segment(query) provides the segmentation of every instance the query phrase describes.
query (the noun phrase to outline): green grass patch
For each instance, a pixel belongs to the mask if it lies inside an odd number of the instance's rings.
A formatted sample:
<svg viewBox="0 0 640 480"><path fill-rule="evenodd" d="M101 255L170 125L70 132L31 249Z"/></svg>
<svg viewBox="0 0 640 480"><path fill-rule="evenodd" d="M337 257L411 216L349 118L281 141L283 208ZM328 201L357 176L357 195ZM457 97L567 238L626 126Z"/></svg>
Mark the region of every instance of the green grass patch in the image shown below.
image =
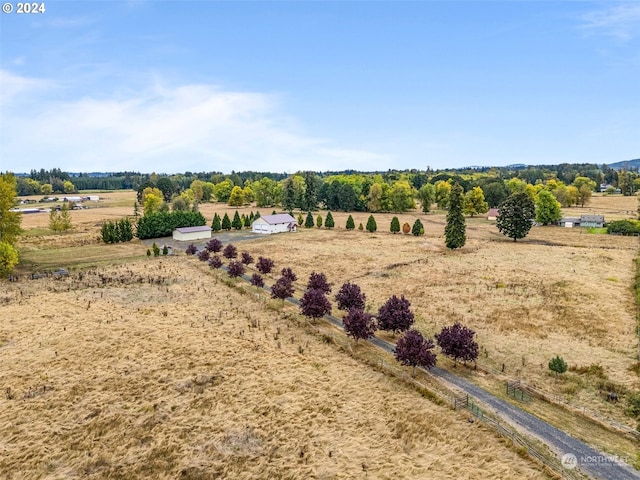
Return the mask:
<svg viewBox="0 0 640 480"><path fill-rule="evenodd" d="M607 228L605 227L601 228L593 227L587 227L585 230L586 233L591 234L607 234Z"/></svg>
<svg viewBox="0 0 640 480"><path fill-rule="evenodd" d="M60 248L42 249L20 252L21 265L29 270L46 270L61 267L81 267L100 264L105 262L116 263L122 260L146 257L146 248L140 243L112 244L99 244Z"/></svg>
<svg viewBox="0 0 640 480"><path fill-rule="evenodd" d="M22 235L27 237L38 236L52 235L56 233L47 228L31 228L33 229L23 230Z"/></svg>

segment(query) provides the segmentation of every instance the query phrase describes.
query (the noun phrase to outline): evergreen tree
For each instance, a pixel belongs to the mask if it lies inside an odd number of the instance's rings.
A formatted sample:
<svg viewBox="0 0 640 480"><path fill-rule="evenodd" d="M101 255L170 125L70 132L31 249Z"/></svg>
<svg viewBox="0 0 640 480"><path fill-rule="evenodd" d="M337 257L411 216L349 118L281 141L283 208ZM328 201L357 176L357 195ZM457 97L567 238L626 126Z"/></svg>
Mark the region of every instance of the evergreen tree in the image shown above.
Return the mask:
<svg viewBox="0 0 640 480"><path fill-rule="evenodd" d="M250 228L252 223L250 217L248 215L244 217L244 227L246 228Z"/></svg>
<svg viewBox="0 0 640 480"><path fill-rule="evenodd" d="M322 227L322 217L319 213L316 220L316 225L319 229L320 228Z"/></svg>
<svg viewBox="0 0 640 480"><path fill-rule="evenodd" d="M394 234L400 232L400 224L399 220L397 216L394 216L392 219L390 226L390 231Z"/></svg>
<svg viewBox="0 0 640 480"><path fill-rule="evenodd" d="M452 249L460 248L464 246L466 242L466 226L463 211L463 202L464 200L462 187L456 182L451 188L449 196L449 210L447 214L447 223L445 227L445 244L447 248Z"/></svg>
<svg viewBox="0 0 640 480"><path fill-rule="evenodd" d="M348 230L352 230L355 229L355 224L352 215L349 215L349 216L346 223L346 227L344 227Z"/></svg>
<svg viewBox="0 0 640 480"><path fill-rule="evenodd" d="M168 246L166 245L164 245L162 250L162 254L163 256L167 256L168 254Z"/></svg>
<svg viewBox="0 0 640 480"><path fill-rule="evenodd" d="M367 222L366 228L368 232L372 233L376 231L377 229L377 225L374 217L372 216L374 215L370 215Z"/></svg>
<svg viewBox="0 0 640 480"><path fill-rule="evenodd" d="M309 211L306 217L305 223L304 224L305 228L310 228L314 227L315 224L312 213Z"/></svg>
<svg viewBox="0 0 640 480"><path fill-rule="evenodd" d="M496 221L496 225L499 231L504 235L516 241L520 238L524 238L529 232L535 217L535 205L529 196L523 192L511 194L499 207L499 212Z"/></svg>
<svg viewBox="0 0 640 480"><path fill-rule="evenodd" d="M259 211L256 211L256 213L253 219L254 221L258 219L261 216Z"/></svg>
<svg viewBox="0 0 640 480"><path fill-rule="evenodd" d="M567 372L567 364L562 357L556 356L550 360L548 366L551 371L555 372L556 377L560 374Z"/></svg>
<svg viewBox="0 0 640 480"><path fill-rule="evenodd" d="M334 228L335 224L331 211L328 211L326 216L325 223L325 228L330 229Z"/></svg>
<svg viewBox="0 0 640 480"><path fill-rule="evenodd" d="M213 219L211 227L213 232L217 232L221 230L222 228L220 216L216 213L215 212Z"/></svg>
<svg viewBox="0 0 640 480"><path fill-rule="evenodd" d="M152 244L152 248L154 257L158 257L160 254L160 250L156 243L155 242Z"/></svg>
<svg viewBox="0 0 640 480"><path fill-rule="evenodd" d="M242 229L243 225L243 222L242 222L238 213L238 211L236 211L233 218L231 225L234 229L238 230Z"/></svg>
<svg viewBox="0 0 640 480"><path fill-rule="evenodd" d="M305 188L303 200L303 203L300 207L304 210L311 211L317 209L318 197L318 180L316 176L313 172L305 172L304 176L305 184Z"/></svg>
<svg viewBox="0 0 640 480"><path fill-rule="evenodd" d="M302 214L303 213L299 213L297 217L297 222L298 226L302 226L304 222L304 218Z"/></svg>
<svg viewBox="0 0 640 480"><path fill-rule="evenodd" d="M223 230L227 230L227 231L231 230L232 226L232 225L231 221L227 213L225 213L223 218L222 221L221 226Z"/></svg>
<svg viewBox="0 0 640 480"><path fill-rule="evenodd" d="M358 230L363 231L364 229L362 222L360 222L358 228Z"/></svg>
<svg viewBox="0 0 640 480"><path fill-rule="evenodd" d="M416 219L414 223L411 231L414 236L419 236L424 234L424 227L420 219Z"/></svg>

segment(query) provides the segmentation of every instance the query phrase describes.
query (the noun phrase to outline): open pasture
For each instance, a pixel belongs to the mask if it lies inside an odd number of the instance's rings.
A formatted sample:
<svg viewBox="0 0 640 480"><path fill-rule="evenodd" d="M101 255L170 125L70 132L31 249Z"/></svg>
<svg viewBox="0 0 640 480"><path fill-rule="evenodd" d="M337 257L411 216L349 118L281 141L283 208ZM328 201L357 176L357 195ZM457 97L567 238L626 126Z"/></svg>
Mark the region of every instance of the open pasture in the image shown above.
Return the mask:
<svg viewBox="0 0 640 480"><path fill-rule="evenodd" d="M351 358L302 328L296 308L273 309L250 293L243 293L224 284L225 273L213 271L193 258L178 256L134 261L126 265L79 270L64 280L44 280L6 284L0 297L3 320L0 324L0 431L0 477L10 479L106 478L115 479L200 479L211 478L264 479L307 478L329 479L348 478L509 478L536 479L549 478L490 431L445 407L433 404L399 382Z"/></svg>

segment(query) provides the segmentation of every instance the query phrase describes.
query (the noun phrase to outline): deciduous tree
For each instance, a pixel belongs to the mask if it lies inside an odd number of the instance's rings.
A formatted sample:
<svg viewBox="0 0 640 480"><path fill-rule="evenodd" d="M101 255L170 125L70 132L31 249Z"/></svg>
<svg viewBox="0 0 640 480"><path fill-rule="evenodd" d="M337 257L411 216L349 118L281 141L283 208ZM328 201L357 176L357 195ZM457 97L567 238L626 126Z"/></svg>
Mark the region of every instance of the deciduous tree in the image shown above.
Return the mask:
<svg viewBox="0 0 640 480"><path fill-rule="evenodd" d="M232 259L237 258L237 249L233 244L229 244L223 249L222 253L224 257L228 259Z"/></svg>
<svg viewBox="0 0 640 480"><path fill-rule="evenodd" d="M433 351L435 345L431 339L425 339L419 331L413 329L407 331L397 342L395 350L395 359L403 365L412 366L412 375L415 376L415 368L418 366L425 368L430 369L436 365L437 358Z"/></svg>
<svg viewBox="0 0 640 480"><path fill-rule="evenodd" d="M335 297L337 303L338 309L348 311L353 309L364 310L365 308L366 295L361 290L357 284L346 282L340 288Z"/></svg>
<svg viewBox="0 0 640 480"><path fill-rule="evenodd" d="M232 277L238 277L244 274L245 272L245 266L242 262L238 261L230 261L228 265L228 275Z"/></svg>
<svg viewBox="0 0 640 480"><path fill-rule="evenodd" d="M420 201L421 205L422 212L427 213L431 211L431 206L435 200L435 186L429 183L425 183L427 184L422 185L418 191L417 196Z"/></svg>
<svg viewBox="0 0 640 480"><path fill-rule="evenodd" d="M476 215L487 213L489 209L489 205L485 200L484 193L481 187L477 186L465 193L463 204L463 213L472 217Z"/></svg>
<svg viewBox="0 0 640 480"><path fill-rule="evenodd" d="M327 281L326 277L324 273L320 273L312 272L310 275L309 280L307 284L307 289L312 290L310 289L315 289L320 290L326 293L331 293L331 288Z"/></svg>
<svg viewBox="0 0 640 480"><path fill-rule="evenodd" d="M252 255L247 252L242 252L241 257L241 262L246 265L248 265L254 262Z"/></svg>
<svg viewBox="0 0 640 480"><path fill-rule="evenodd" d="M221 267L223 263L221 258L217 255L212 255L210 258L208 263L211 268L216 268L216 269Z"/></svg>
<svg viewBox="0 0 640 480"><path fill-rule="evenodd" d="M211 252L216 253L220 252L221 251L223 247L223 243L217 238L213 238L209 240L205 246L205 248Z"/></svg>
<svg viewBox="0 0 640 480"><path fill-rule="evenodd" d="M307 289L300 300L300 307L303 314L304 315L311 318L320 318L331 312L331 304L323 290L317 289Z"/></svg>
<svg viewBox="0 0 640 480"><path fill-rule="evenodd" d="M378 326L380 330L392 331L395 334L409 329L414 322L414 315L410 308L411 304L404 296L398 297L394 295L379 308L377 317L378 321Z"/></svg>
<svg viewBox="0 0 640 480"><path fill-rule="evenodd" d="M271 297L274 298L284 300L287 298L292 296L294 292L294 288L291 280L287 277L282 276L271 286Z"/></svg>
<svg viewBox="0 0 640 480"><path fill-rule="evenodd" d="M452 358L455 365L458 360L466 361L476 361L478 356L478 345L474 338L475 331L457 322L455 324L443 328L440 333L435 335L436 340L443 354Z"/></svg>
<svg viewBox="0 0 640 480"><path fill-rule="evenodd" d="M504 235L516 241L520 238L524 238L529 232L535 217L535 207L533 202L526 193L516 193L510 196L500 205L496 223L498 230Z"/></svg>
<svg viewBox="0 0 640 480"><path fill-rule="evenodd" d="M264 280L262 276L258 273L254 273L251 278L250 283L254 286L261 288L264 287Z"/></svg>
<svg viewBox="0 0 640 480"><path fill-rule="evenodd" d="M244 203L244 196L243 189L239 186L234 186L231 191L228 202L229 206L241 207Z"/></svg>
<svg viewBox="0 0 640 480"><path fill-rule="evenodd" d="M15 267L19 261L18 251L13 245L8 242L0 241L0 276L4 277L5 276L12 273Z"/></svg>
<svg viewBox="0 0 640 480"><path fill-rule="evenodd" d="M551 192L547 190L542 190L536 195L535 208L535 218L537 222L546 225L558 222L562 218L561 205Z"/></svg>
<svg viewBox="0 0 640 480"><path fill-rule="evenodd" d="M265 257L259 256L256 264L256 268L260 273L265 274L269 274L272 270L274 266L274 261L270 259Z"/></svg>
<svg viewBox="0 0 640 480"><path fill-rule="evenodd" d="M292 270L290 267L286 267L281 270L281 275L284 277L288 278L292 281L290 282L294 282L297 280L297 276Z"/></svg>
<svg viewBox="0 0 640 480"><path fill-rule="evenodd" d="M348 311L348 312L343 318L343 325L346 334L354 338L357 346L359 339L367 339L373 336L377 328L374 317L360 309L355 308Z"/></svg>

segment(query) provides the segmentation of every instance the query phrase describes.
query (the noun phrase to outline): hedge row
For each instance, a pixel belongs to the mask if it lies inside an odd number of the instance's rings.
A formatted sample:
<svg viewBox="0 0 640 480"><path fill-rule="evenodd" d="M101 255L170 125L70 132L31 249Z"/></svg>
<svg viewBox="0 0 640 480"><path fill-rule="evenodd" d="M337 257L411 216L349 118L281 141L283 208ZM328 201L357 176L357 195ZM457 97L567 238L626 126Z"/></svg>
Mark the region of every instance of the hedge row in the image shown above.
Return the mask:
<svg viewBox="0 0 640 480"><path fill-rule="evenodd" d="M184 211L175 211L173 212L158 212L146 215L139 219L137 226L136 236L140 239L145 239L171 236L173 231L177 228L183 227L202 226L207 223L205 218L200 212Z"/></svg>
<svg viewBox="0 0 640 480"><path fill-rule="evenodd" d="M607 223L607 234L628 235L640 235L640 222L635 220L619 220Z"/></svg>

